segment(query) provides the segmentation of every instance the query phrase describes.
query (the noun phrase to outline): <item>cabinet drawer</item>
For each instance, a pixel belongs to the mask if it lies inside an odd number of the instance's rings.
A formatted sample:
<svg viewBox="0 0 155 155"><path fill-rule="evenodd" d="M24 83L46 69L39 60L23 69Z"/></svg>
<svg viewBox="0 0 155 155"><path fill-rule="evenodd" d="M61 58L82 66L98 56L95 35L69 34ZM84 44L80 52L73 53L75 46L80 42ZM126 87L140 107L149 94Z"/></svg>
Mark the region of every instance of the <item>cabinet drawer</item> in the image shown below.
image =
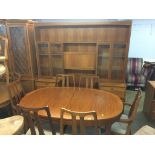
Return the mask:
<svg viewBox="0 0 155 155"><path fill-rule="evenodd" d="M35 84L36 88L50 87L55 87L55 83L45 82L36 82Z"/></svg>
<svg viewBox="0 0 155 155"><path fill-rule="evenodd" d="M116 87L101 87L100 89L113 93L117 95L122 99L124 99L125 95L125 89L124 88Z"/></svg>

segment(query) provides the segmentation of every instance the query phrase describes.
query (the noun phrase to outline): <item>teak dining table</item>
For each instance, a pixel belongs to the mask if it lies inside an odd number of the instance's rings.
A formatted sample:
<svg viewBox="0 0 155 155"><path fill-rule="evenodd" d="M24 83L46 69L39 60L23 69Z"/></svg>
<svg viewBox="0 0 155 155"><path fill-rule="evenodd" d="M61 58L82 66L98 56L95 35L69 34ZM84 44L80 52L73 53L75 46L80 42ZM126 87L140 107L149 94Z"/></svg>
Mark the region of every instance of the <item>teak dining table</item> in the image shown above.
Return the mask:
<svg viewBox="0 0 155 155"><path fill-rule="evenodd" d="M83 112L92 111L96 111L97 115L98 125L99 126L101 127L105 125L106 127L106 134L110 134L110 130L111 126L112 123L118 120L123 110L123 104L120 98L114 94L102 90L83 88L75 88L69 87L71 88L61 87L45 87L47 88L43 88L35 90L25 95L20 102L20 105L27 108L33 108L37 107L46 106L48 105L52 116L53 122L58 123L60 122L60 112L61 108L65 108L74 111ZM92 121L91 118L86 118L86 125L90 126ZM65 118L68 123L71 123L71 117L66 115ZM46 117L46 115L43 111L38 114L42 117Z"/></svg>

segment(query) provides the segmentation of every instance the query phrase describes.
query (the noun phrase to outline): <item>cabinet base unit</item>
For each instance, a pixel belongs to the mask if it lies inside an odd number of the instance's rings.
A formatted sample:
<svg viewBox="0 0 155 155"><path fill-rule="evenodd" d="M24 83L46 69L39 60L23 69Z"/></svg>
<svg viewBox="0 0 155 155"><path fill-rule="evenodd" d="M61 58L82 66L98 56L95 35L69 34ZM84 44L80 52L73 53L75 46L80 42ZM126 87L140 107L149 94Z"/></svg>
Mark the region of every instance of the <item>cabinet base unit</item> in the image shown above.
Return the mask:
<svg viewBox="0 0 155 155"><path fill-rule="evenodd" d="M124 101L125 101L125 97L126 85L125 83L121 83L107 82L101 81L99 85L100 89L103 90L113 93L118 96Z"/></svg>
<svg viewBox="0 0 155 155"><path fill-rule="evenodd" d="M50 79L36 79L35 82L35 89L37 89L47 87L55 87L56 83L56 79L54 78Z"/></svg>
<svg viewBox="0 0 155 155"><path fill-rule="evenodd" d="M143 111L149 120L155 120L155 81L148 81L146 87L146 91L145 98L144 102Z"/></svg>

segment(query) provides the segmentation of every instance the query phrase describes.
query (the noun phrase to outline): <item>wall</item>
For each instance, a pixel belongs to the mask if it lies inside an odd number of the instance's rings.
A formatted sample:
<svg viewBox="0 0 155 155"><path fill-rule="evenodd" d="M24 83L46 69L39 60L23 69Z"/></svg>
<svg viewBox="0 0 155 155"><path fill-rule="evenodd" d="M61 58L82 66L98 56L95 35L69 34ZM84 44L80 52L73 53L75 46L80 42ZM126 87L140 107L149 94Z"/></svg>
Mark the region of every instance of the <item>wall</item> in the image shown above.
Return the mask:
<svg viewBox="0 0 155 155"><path fill-rule="evenodd" d="M155 20L151 20L147 19L145 20L139 19L141 20L133 20L132 25L131 36L130 40L129 57L142 57L144 60L149 61L154 61L155 63Z"/></svg>

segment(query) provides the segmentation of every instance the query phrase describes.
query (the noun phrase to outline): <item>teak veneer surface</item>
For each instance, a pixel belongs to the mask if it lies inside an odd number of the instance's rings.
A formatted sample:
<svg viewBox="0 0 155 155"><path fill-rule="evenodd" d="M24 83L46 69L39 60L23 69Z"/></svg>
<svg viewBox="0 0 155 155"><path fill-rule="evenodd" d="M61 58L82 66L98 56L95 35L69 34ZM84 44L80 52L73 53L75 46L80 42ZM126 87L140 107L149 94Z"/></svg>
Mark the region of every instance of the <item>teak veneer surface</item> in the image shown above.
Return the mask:
<svg viewBox="0 0 155 155"><path fill-rule="evenodd" d="M112 122L119 118L119 117L122 112L123 108L123 104L119 97L111 93L104 91L92 89L80 88L63 88L57 87L53 88L47 87L48 88L44 88L36 90L30 93L29 93L23 97L20 103L21 106L28 107L39 107L48 105L54 121L60 121L60 112L61 108L64 108L69 109L73 111L83 112L92 111L96 111L99 125L103 125L103 123ZM71 116L66 114L65 117L66 121L71 121ZM39 116L46 117L45 113L41 112ZM88 122L90 122L91 118L85 118L89 120Z"/></svg>
<svg viewBox="0 0 155 155"><path fill-rule="evenodd" d="M9 102L9 96L7 88L5 85L0 85L0 108L5 106L6 105L10 104L9 103L8 100Z"/></svg>

